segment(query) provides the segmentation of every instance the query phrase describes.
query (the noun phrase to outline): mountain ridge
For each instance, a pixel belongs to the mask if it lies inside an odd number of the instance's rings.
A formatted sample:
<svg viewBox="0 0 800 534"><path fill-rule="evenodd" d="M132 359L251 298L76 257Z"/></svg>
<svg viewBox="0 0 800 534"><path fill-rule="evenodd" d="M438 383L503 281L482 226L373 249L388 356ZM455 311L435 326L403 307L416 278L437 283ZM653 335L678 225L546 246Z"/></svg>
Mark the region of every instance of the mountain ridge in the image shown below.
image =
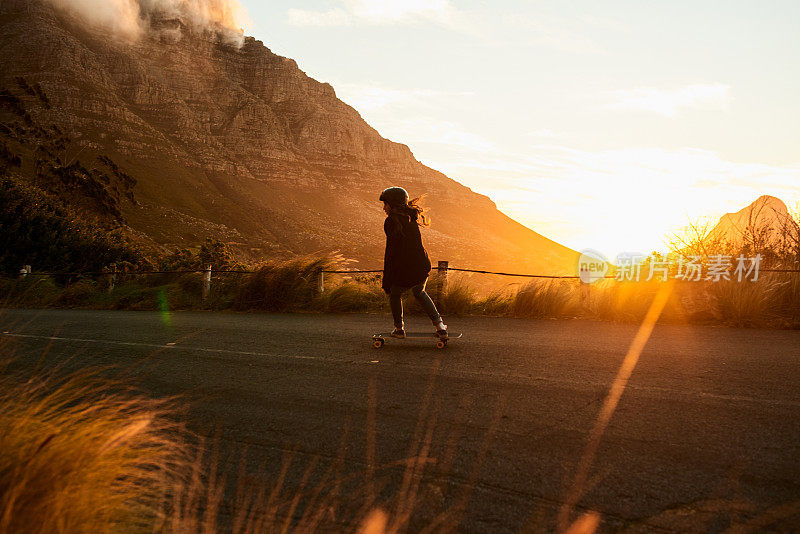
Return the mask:
<svg viewBox="0 0 800 534"><path fill-rule="evenodd" d="M183 23L178 17L151 20L151 30L136 41L113 41L102 29L83 26L79 20L40 1L7 0L0 6L1 48L5 68L0 80L8 88L19 77L44 88L53 108L31 110L32 120L69 132L80 162L106 156L135 181L135 202L121 196L119 209L127 228L163 247L196 246L209 236L231 243L244 255L256 258L338 251L366 266L378 265L382 257L382 209L376 198L383 187L401 184L413 195L425 193L433 224L424 237L432 256L464 267L536 271L546 275L574 272L578 254L507 217L486 197L417 161L407 146L384 138L351 107L337 98L334 88L305 75L293 60L273 53L260 41L246 36L238 47ZM22 156L35 166L36 156L21 149Z"/></svg>

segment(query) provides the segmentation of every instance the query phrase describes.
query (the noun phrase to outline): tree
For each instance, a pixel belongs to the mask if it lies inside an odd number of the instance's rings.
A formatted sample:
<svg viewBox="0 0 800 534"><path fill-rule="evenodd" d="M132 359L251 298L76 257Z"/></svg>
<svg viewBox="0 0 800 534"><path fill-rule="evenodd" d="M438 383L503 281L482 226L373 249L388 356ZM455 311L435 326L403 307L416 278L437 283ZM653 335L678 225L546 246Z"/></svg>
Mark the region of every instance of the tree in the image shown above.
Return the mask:
<svg viewBox="0 0 800 534"><path fill-rule="evenodd" d="M199 261L202 267L211 265L213 270L221 270L230 269L234 263L233 255L226 244L214 238L208 238L201 246L198 256Z"/></svg>
<svg viewBox="0 0 800 534"><path fill-rule="evenodd" d="M681 230L670 235L666 239L667 245L671 252L678 255L691 256L699 256L704 263L711 255L718 254L730 248L721 236L716 235L712 235L711 231L714 227L713 220L706 218L688 222L687 226Z"/></svg>

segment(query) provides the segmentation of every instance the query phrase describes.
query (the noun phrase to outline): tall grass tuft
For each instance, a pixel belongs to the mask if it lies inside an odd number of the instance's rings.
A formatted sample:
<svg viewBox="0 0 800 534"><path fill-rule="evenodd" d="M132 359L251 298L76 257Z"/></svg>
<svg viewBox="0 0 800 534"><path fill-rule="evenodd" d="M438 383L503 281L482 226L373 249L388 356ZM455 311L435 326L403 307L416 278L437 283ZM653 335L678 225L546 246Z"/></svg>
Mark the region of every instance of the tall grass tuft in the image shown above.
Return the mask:
<svg viewBox="0 0 800 534"><path fill-rule="evenodd" d="M486 296L478 300L475 304L476 313L488 316L505 316L509 314L514 298L515 297L506 290L497 290L490 293Z"/></svg>
<svg viewBox="0 0 800 534"><path fill-rule="evenodd" d="M794 272L792 273L785 273L779 278L776 277L777 283L772 294L773 308L775 312L783 321L783 325L792 328L800 328L800 272Z"/></svg>
<svg viewBox="0 0 800 534"><path fill-rule="evenodd" d="M0 380L0 533L35 532L148 532L156 517L169 480L177 467L183 464L183 447L179 438L182 429L167 416L170 410L168 401L150 399L118 383L88 371L81 371L61 379L55 376L29 377L5 373Z"/></svg>
<svg viewBox="0 0 800 534"><path fill-rule="evenodd" d="M555 317L564 317L574 312L576 293L568 282L549 280L535 280L526 284L519 289L511 303L510 310L512 315L518 317L538 318Z"/></svg>
<svg viewBox="0 0 800 534"><path fill-rule="evenodd" d="M317 299L316 288L319 272L323 270L332 269L333 263L331 259L324 257L298 259L286 262L266 264L246 278L236 299L236 308L241 309L253 309L273 311L286 311L311 308Z"/></svg>
<svg viewBox="0 0 800 534"><path fill-rule="evenodd" d="M358 312L381 311L387 308L387 298L384 292L378 283L346 281L345 282L329 290L326 289L325 298L326 299L325 310L332 312Z"/></svg>
<svg viewBox="0 0 800 534"><path fill-rule="evenodd" d="M771 320L777 312L775 298L781 283L770 277L765 277L755 282L722 281L711 284L711 291L715 299L716 310L724 322L733 326L762 326Z"/></svg>
<svg viewBox="0 0 800 534"><path fill-rule="evenodd" d="M442 311L448 315L466 315L474 312L477 301L477 292L475 288L467 283L463 278L455 278L449 280L441 298Z"/></svg>
<svg viewBox="0 0 800 534"><path fill-rule="evenodd" d="M659 281L652 281L646 282L603 280L590 286L581 286L580 307L583 315L601 320L627 322L639 322L643 320L652 302L659 290L665 282ZM671 292L669 297L660 316L659 321L680 322L685 320L686 313L676 292Z"/></svg>

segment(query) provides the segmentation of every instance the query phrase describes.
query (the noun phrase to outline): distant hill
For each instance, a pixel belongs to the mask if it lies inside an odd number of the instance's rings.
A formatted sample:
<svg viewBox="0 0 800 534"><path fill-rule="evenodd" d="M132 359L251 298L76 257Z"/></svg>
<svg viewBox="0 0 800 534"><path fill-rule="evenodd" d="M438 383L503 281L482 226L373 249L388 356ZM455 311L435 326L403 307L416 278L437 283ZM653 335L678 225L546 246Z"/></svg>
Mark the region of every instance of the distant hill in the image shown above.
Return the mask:
<svg viewBox="0 0 800 534"><path fill-rule="evenodd" d="M747 206L737 212L725 214L706 237L707 242L724 243L734 250L747 249L752 252L758 252L767 249L776 250L791 244L800 234L800 229L797 224L792 218L785 203L777 197L763 195Z"/></svg>
<svg viewBox="0 0 800 534"><path fill-rule="evenodd" d="M105 227L121 226L131 236L157 247L196 247L210 236L231 244L243 259L272 258L337 250L363 267L379 265L383 254L382 211L377 196L384 187L400 184L414 195L425 193L433 225L423 233L433 260L448 259L454 266L550 273L575 272L578 254L501 214L492 201L416 160L407 146L384 139L355 110L337 98L334 89L305 75L293 60L275 54L250 36L239 45L214 30L198 28L176 13L149 12L146 30L137 40L122 40L40 0L4 0L0 5L0 83L3 87L0 136L5 173L38 185Z"/></svg>

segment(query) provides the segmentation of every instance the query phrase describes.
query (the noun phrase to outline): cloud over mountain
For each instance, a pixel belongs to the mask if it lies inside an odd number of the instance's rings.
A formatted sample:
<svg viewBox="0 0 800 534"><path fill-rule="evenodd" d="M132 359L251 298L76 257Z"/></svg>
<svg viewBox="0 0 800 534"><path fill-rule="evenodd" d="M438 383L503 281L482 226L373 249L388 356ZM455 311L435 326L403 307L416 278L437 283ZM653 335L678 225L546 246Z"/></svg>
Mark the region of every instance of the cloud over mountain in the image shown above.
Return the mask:
<svg viewBox="0 0 800 534"><path fill-rule="evenodd" d="M150 23L153 17L177 19L197 30L209 30L221 32L227 39L241 44L243 34L241 27L247 19L246 13L238 0L47 0L59 9L76 15L88 24L102 27L110 30L118 37L129 39L138 39L145 32L151 29Z"/></svg>

